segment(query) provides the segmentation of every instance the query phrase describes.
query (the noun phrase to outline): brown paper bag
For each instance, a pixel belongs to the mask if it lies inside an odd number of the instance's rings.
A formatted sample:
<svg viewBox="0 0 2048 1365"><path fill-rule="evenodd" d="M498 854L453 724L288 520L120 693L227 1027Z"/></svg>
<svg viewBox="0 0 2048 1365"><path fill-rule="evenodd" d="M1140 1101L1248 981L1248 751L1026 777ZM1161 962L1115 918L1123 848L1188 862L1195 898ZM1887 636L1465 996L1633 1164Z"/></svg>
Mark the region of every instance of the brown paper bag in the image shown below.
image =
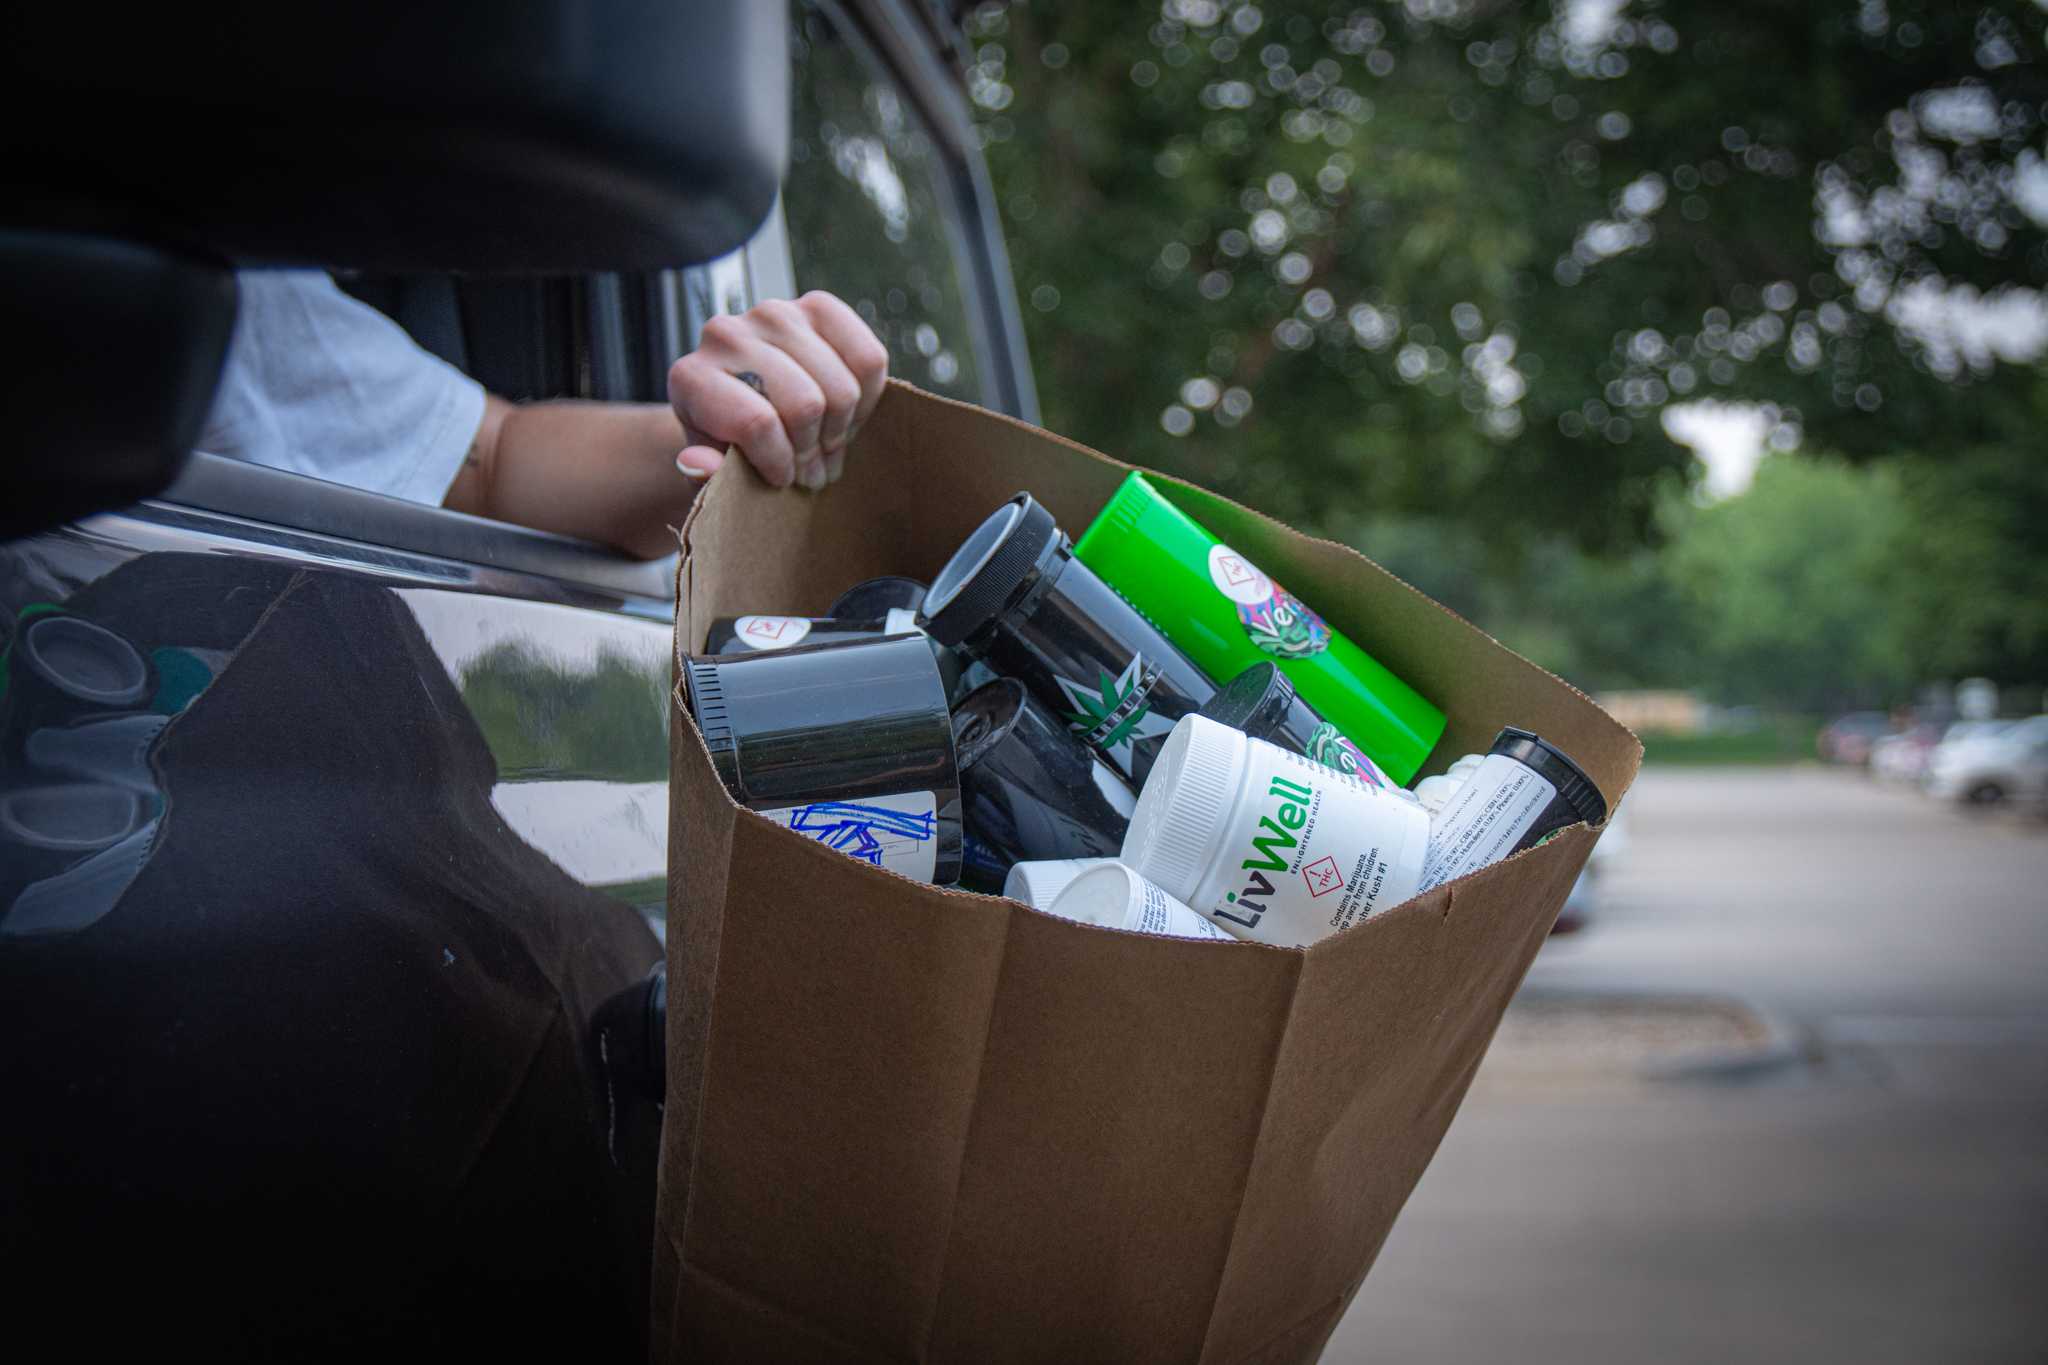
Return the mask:
<svg viewBox="0 0 2048 1365"><path fill-rule="evenodd" d="M672 726L668 1079L653 1293L652 1354L663 1361L1308 1361L1319 1355L1448 1126L1497 1025L1598 835L1584 826L1301 951L1133 935L1057 920L1009 901L915 883L845 857L734 805L717 779L681 700ZM694 650L712 618L746 612L816 614L855 580L888 573L930 579L963 537L1006 497L1027 488L1076 536L1115 490L1128 467L1024 424L893 383L851 452L844 481L819 494L770 490L734 458L701 495L684 532L676 647ZM1636 773L1641 746L1591 702L1347 548L1309 538L1197 488L1161 479L1170 496L1216 535L1246 552L1451 717L1429 771L1488 745L1503 723L1534 729L1577 758L1614 808Z"/></svg>

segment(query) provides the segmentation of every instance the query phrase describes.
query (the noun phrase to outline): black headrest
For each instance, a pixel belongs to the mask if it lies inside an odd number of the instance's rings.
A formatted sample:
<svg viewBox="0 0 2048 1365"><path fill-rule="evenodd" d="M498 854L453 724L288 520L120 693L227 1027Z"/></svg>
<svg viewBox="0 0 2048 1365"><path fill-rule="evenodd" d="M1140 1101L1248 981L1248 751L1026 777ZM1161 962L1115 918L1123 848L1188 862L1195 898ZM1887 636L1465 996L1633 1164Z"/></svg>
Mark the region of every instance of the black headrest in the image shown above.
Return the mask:
<svg viewBox="0 0 2048 1365"><path fill-rule="evenodd" d="M10 190L0 198L0 224L99 232L172 244L239 264L523 272L650 268L701 262L741 244L770 209L786 162L789 95L786 5L773 0L385 0L303 4L230 0L212 5L100 6L48 2L15 7L0 52L0 138Z"/></svg>
<svg viewBox="0 0 2048 1365"><path fill-rule="evenodd" d="M233 266L302 265L376 270L545 273L665 268L709 259L742 244L771 209L786 164L790 58L782 0L397 0L106 7L49 0L10 9L0 59L0 334L24 342L31 358L0 385L0 404L15 418L0 539L159 491L178 470L208 411L234 318Z"/></svg>
<svg viewBox="0 0 2048 1365"><path fill-rule="evenodd" d="M13 339L18 358L0 384L0 404L9 414L8 454L0 473L9 494L0 500L0 541L152 494L167 485L185 459L205 420L232 330L236 295L231 273L133 242L0 229L0 335Z"/></svg>

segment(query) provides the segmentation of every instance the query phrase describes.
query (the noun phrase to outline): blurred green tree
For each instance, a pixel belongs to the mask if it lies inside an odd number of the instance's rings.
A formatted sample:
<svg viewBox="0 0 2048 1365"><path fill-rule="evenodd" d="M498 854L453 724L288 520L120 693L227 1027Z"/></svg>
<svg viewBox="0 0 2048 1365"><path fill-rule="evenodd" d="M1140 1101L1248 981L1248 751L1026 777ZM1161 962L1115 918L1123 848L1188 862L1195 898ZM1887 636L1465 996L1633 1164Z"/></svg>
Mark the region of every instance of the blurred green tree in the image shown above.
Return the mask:
<svg viewBox="0 0 2048 1365"><path fill-rule="evenodd" d="M1803 444L1859 457L2030 442L2048 260L2048 172L2038 152L2047 89L2040 8L2024 0L1874 0L1808 6L1773 0L1411 0L1074 6L1019 0L979 6L970 17L970 83L1003 207L1049 423L1120 455L1191 475L1299 523L1324 527L1359 510L1453 518L1504 539L1557 531L1596 549L1638 544L1691 459L1658 421L1668 403L1711 396L1770 404L1774 448Z"/></svg>
<svg viewBox="0 0 2048 1365"><path fill-rule="evenodd" d="M1765 700L1797 710L1813 711L1908 695L1918 678L1913 613L1901 609L1910 568L1899 556L1909 531L1909 511L1893 470L1856 471L1836 461L1779 456L1765 460L1747 493L1698 511L1670 545L1665 558L1671 580L1689 604L1697 632L1692 677L1722 699Z"/></svg>

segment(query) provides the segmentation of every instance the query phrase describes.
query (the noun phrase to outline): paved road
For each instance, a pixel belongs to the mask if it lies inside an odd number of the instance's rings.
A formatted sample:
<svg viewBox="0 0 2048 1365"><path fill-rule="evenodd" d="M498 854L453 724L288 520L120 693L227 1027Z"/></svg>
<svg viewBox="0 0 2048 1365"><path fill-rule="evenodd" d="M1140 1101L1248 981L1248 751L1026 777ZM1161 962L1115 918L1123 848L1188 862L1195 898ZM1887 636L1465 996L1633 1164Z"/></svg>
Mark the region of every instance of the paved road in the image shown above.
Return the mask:
<svg viewBox="0 0 2048 1365"><path fill-rule="evenodd" d="M2048 824L2018 819L1974 820L1846 773L1794 770L1647 771L1629 801L1631 847L1609 877L1593 927L1547 947L1529 982L1548 991L1631 990L1739 995L1789 1022L1812 1061L1750 1082L1530 1086L1488 1064L1326 1356L1336 1362L2039 1362L2048 1359Z"/></svg>

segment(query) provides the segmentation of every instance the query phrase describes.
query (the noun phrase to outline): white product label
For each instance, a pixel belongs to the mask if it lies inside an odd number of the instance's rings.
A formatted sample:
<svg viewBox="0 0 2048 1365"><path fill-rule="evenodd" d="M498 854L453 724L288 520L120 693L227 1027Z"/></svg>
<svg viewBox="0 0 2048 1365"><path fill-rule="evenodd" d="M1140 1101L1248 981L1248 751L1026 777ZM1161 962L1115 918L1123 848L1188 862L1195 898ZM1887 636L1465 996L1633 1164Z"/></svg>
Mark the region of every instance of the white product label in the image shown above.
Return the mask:
<svg viewBox="0 0 2048 1365"><path fill-rule="evenodd" d="M1231 941L1233 937L1204 918L1148 880L1133 877L1139 897L1126 920L1124 928L1138 932L1183 937Z"/></svg>
<svg viewBox="0 0 2048 1365"><path fill-rule="evenodd" d="M1229 599L1243 606L1257 606L1267 601L1275 595L1272 580L1247 559L1227 546L1216 543L1208 552L1208 570L1214 586Z"/></svg>
<svg viewBox="0 0 2048 1365"><path fill-rule="evenodd" d="M735 632L741 642L754 650L772 650L792 646L803 640L812 626L806 618L781 616L750 615L739 617L735 624Z"/></svg>
<svg viewBox="0 0 2048 1365"><path fill-rule="evenodd" d="M927 882L933 879L937 855L937 804L933 792L921 791L861 798L858 802L827 801L786 808L762 810L758 813L788 828L867 863Z"/></svg>
<svg viewBox="0 0 2048 1365"><path fill-rule="evenodd" d="M1261 741L1252 741L1241 820L1205 886L1213 889L1207 915L1238 936L1281 946L1306 945L1361 922L1375 911L1405 901L1415 893L1427 836L1428 817L1419 805Z"/></svg>
<svg viewBox="0 0 2048 1365"><path fill-rule="evenodd" d="M1556 795L1555 787L1531 768L1505 755L1488 755L1432 821L1429 848L1420 889L1428 890L1506 857Z"/></svg>

